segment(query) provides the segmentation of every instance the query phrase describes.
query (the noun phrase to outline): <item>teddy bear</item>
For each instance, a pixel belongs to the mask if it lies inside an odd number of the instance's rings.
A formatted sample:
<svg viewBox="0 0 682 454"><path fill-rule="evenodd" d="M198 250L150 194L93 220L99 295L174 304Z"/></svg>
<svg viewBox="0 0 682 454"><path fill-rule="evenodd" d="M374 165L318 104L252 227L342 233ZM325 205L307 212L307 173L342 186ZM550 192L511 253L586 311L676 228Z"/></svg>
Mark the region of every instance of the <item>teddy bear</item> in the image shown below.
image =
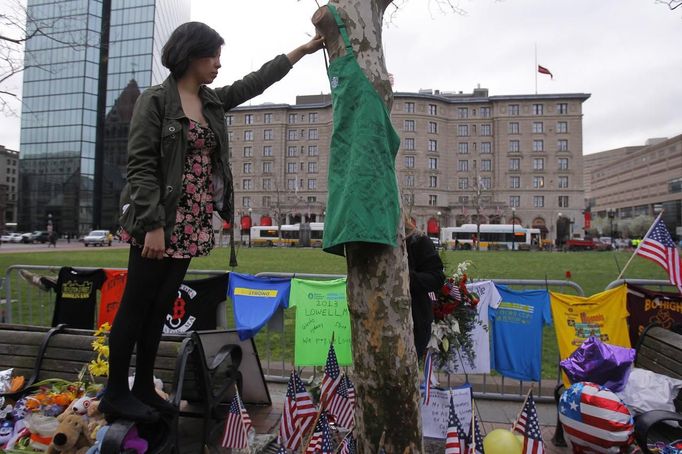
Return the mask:
<svg viewBox="0 0 682 454"><path fill-rule="evenodd" d="M86 435L91 442L95 442L97 432L102 426L106 425L106 420L104 414L99 411L99 400L92 400L89 405L87 409L87 415L88 419L87 426Z"/></svg>
<svg viewBox="0 0 682 454"><path fill-rule="evenodd" d="M86 429L86 425L82 417L76 414L67 414L60 422L50 444L45 454L55 454L59 453L66 454L85 454L88 449L90 444L85 434Z"/></svg>

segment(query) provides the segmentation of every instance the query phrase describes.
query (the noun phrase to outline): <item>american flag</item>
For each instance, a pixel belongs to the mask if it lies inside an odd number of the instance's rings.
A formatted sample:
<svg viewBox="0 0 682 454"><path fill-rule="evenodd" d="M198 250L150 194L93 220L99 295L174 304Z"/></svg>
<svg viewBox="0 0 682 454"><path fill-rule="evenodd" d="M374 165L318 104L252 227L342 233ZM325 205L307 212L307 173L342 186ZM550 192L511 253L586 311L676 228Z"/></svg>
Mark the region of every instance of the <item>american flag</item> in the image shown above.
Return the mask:
<svg viewBox="0 0 682 454"><path fill-rule="evenodd" d="M337 425L343 428L352 429L354 423L355 403L355 390L352 383L346 374L344 374L338 387L331 399L328 406L329 414Z"/></svg>
<svg viewBox="0 0 682 454"><path fill-rule="evenodd" d="M475 412L475 407L472 400L472 406L473 418L468 437L469 447L468 454L484 454L483 439Z"/></svg>
<svg viewBox="0 0 682 454"><path fill-rule="evenodd" d="M351 432L343 439L341 449L339 454L357 454L357 441L353 437Z"/></svg>
<svg viewBox="0 0 682 454"><path fill-rule="evenodd" d="M326 411L323 411L319 418L309 444L305 452L307 454L332 454L334 451L332 445L332 440L327 413Z"/></svg>
<svg viewBox="0 0 682 454"><path fill-rule="evenodd" d="M451 284L449 292L449 296L458 301L462 300L461 299L461 293L459 288L458 285L454 284Z"/></svg>
<svg viewBox="0 0 682 454"><path fill-rule="evenodd" d="M286 448L284 446L280 446L276 453L277 454L287 454Z"/></svg>
<svg viewBox="0 0 682 454"><path fill-rule="evenodd" d="M287 388L282 418L281 417L279 432L279 442L288 449L293 450L297 450L300 446L304 436L310 429L315 419L317 412L311 396L305 389L301 380L296 372L292 371Z"/></svg>
<svg viewBox="0 0 682 454"><path fill-rule="evenodd" d="M455 411L452 395L450 398L448 428L447 430L445 454L467 454L467 437Z"/></svg>
<svg viewBox="0 0 682 454"><path fill-rule="evenodd" d="M637 255L652 261L658 264L668 273L670 282L678 288L682 293L682 263L677 249L670 234L661 219L660 214L649 232L640 244L636 252Z"/></svg>
<svg viewBox="0 0 682 454"><path fill-rule="evenodd" d="M528 396L518 417L515 425L514 430L524 436L523 445L523 454L545 454L544 444L542 439L536 407L531 391Z"/></svg>
<svg viewBox="0 0 682 454"><path fill-rule="evenodd" d="M237 393L231 403L228 411L223 438L221 443L221 447L228 448L243 449L248 447L248 435L249 431L252 427L252 422L247 412L242 403L238 393Z"/></svg>
<svg viewBox="0 0 682 454"><path fill-rule="evenodd" d="M429 405L431 396L431 385L433 378L433 363L431 350L427 352L424 364L424 394L423 405Z"/></svg>
<svg viewBox="0 0 682 454"><path fill-rule="evenodd" d="M329 403L341 382L341 377L340 370L334 348L332 343L330 346L325 367L325 372L322 380L321 389L320 401L323 407Z"/></svg>

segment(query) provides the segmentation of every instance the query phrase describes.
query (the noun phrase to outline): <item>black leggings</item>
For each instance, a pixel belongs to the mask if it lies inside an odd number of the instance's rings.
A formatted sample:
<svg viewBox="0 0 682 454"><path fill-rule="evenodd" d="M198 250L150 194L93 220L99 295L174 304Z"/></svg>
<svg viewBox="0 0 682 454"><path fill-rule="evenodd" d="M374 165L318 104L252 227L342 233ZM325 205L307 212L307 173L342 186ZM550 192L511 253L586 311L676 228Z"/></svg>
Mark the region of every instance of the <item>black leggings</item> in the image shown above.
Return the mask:
<svg viewBox="0 0 682 454"><path fill-rule="evenodd" d="M136 371L133 392L136 396L154 395L153 372L155 360L165 318L171 308L189 265L191 259L183 259L165 258L161 260L142 258L142 247L130 246L127 282L119 309L116 315L109 338L110 353L109 360L109 375L106 394L113 400L129 395L128 374L133 349L137 344L136 355Z"/></svg>

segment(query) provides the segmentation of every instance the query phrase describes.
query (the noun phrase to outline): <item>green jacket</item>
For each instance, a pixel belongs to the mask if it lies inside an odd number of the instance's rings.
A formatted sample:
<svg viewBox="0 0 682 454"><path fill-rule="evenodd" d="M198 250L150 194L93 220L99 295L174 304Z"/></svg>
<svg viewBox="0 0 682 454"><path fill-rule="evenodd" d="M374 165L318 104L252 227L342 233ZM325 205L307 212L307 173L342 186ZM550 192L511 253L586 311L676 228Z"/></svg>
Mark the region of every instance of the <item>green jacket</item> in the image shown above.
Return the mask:
<svg viewBox="0 0 682 454"><path fill-rule="evenodd" d="M173 76L169 76L162 84L146 89L137 100L131 120L128 147L127 181L120 198L121 205L120 225L142 245L147 232L163 226L167 245L174 227L178 202L181 197L189 121L182 109L176 81ZM199 93L203 106L203 113L217 139L218 149L213 154L212 171L214 207L223 219L233 222L233 210L234 206L232 176L229 161L229 148L225 117L225 112L260 94L267 88L284 77L292 67L286 55L280 55L257 70L231 85L215 89L202 86Z"/></svg>

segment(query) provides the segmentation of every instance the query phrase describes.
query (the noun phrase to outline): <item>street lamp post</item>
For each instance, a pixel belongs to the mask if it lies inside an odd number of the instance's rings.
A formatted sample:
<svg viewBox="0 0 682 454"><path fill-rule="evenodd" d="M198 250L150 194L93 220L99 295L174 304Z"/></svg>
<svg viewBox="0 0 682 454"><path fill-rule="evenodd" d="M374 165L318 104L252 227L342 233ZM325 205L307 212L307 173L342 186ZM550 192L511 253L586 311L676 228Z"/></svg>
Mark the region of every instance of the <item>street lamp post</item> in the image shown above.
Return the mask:
<svg viewBox="0 0 682 454"><path fill-rule="evenodd" d="M562 240L559 234L559 229L560 225L563 215L561 212L559 212L556 224L556 237L557 237L556 241L557 247L561 247L562 245Z"/></svg>
<svg viewBox="0 0 682 454"><path fill-rule="evenodd" d="M512 207L512 251L516 250L515 249L515 214L516 208L514 207Z"/></svg>
<svg viewBox="0 0 682 454"><path fill-rule="evenodd" d="M442 244L440 244L441 238L440 231L441 233L441 219L442 213L441 211L437 211L436 216L437 214L438 222L438 242L439 246L442 246Z"/></svg>
<svg viewBox="0 0 682 454"><path fill-rule="evenodd" d="M248 208L249 222L248 241L248 246L250 249L251 245L251 233L252 215L252 208L250 207Z"/></svg>
<svg viewBox="0 0 682 454"><path fill-rule="evenodd" d="M614 231L613 224L615 216L615 211L611 209L607 211L607 215L609 219L610 225L610 230L611 244L613 244L614 240Z"/></svg>

